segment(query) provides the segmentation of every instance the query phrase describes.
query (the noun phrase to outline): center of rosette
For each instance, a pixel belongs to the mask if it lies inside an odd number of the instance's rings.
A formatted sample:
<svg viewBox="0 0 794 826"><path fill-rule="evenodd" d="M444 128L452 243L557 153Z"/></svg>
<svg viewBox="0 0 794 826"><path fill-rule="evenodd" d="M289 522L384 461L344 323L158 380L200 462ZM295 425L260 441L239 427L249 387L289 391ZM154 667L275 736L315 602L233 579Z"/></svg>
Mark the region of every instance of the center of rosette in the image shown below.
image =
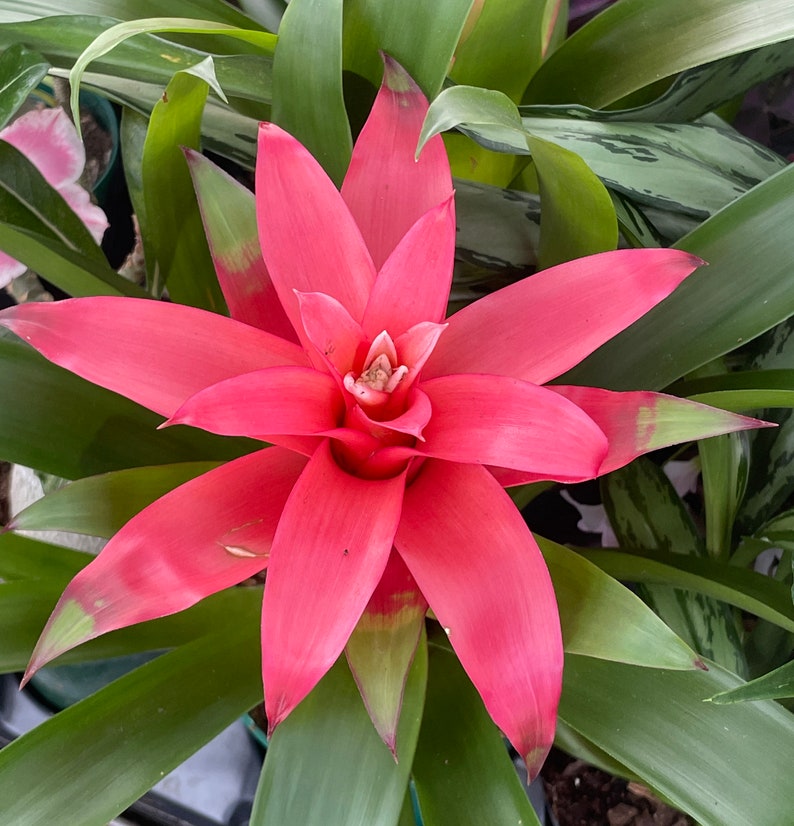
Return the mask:
<svg viewBox="0 0 794 826"><path fill-rule="evenodd" d="M367 408L379 407L388 402L390 396L409 372L408 366L399 363L396 347L389 333L383 330L372 342L364 361L364 368L357 377L353 371L348 372L343 379L345 388L353 395L357 402Z"/></svg>

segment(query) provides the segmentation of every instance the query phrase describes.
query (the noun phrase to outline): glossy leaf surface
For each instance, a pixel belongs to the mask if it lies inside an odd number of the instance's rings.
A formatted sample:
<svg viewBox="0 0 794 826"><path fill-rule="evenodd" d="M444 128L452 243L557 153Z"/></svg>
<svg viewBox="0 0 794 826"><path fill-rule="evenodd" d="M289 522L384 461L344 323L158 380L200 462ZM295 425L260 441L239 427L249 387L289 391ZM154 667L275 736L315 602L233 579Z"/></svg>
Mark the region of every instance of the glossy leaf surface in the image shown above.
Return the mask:
<svg viewBox="0 0 794 826"><path fill-rule="evenodd" d="M789 0L765 0L762 15L758 7L740 0L670 0L663 4L650 0L629 0L611 6L583 27L555 52L534 77L525 96L525 102L581 103L601 108L657 80L705 63L791 38L794 34L794 21Z"/></svg>
<svg viewBox="0 0 794 826"><path fill-rule="evenodd" d="M698 655L678 637L632 592L601 571L586 559L563 546L540 537L536 538L549 568L558 602L565 652L658 668L693 669Z"/></svg>
<svg viewBox="0 0 794 826"><path fill-rule="evenodd" d="M279 44L273 70L273 121L297 138L315 157L339 187L350 160L352 140L344 104L342 85L342 0L296 0L289 4L279 27Z"/></svg>
<svg viewBox="0 0 794 826"><path fill-rule="evenodd" d="M618 389L659 389L696 368L754 338L794 312L794 294L790 288L790 265L794 255L794 235L790 230L790 215L794 205L794 168L788 167L754 188L701 225L675 245L707 260L710 265L697 271L668 298L565 375L561 382Z"/></svg>
<svg viewBox="0 0 794 826"><path fill-rule="evenodd" d="M13 389L0 404L0 458L39 469L70 479L130 467L201 459L227 459L247 452L251 443L225 439L188 428L175 428L159 432L160 417L117 395L101 389L50 363L9 335L0 335L0 385Z"/></svg>
<svg viewBox="0 0 794 826"><path fill-rule="evenodd" d="M538 821L507 752L505 743L487 713L479 696L452 652L444 640L429 643L429 670L426 702L413 770L424 826L458 826L465 823L516 824L537 825Z"/></svg>
<svg viewBox="0 0 794 826"><path fill-rule="evenodd" d="M702 702L716 692L742 683L737 677L711 663L708 671L664 672L605 662L586 657L570 656L566 658L565 682L559 717L705 826L726 826L748 822L756 826L780 826L782 813L794 810L794 791L788 781L788 768L794 760L794 717L779 705L771 701L725 706Z"/></svg>
<svg viewBox="0 0 794 826"><path fill-rule="evenodd" d="M137 513L156 499L183 483L218 466L213 462L188 462L176 464L127 469L78 480L39 500L14 516L12 526L14 530L41 530L64 531L109 538Z"/></svg>
<svg viewBox="0 0 794 826"><path fill-rule="evenodd" d="M11 117L25 101L29 93L41 80L46 75L49 65L42 57L18 44L15 44L6 49L0 56L0 128L4 127Z"/></svg>
<svg viewBox="0 0 794 826"><path fill-rule="evenodd" d="M156 291L167 284L170 296L176 301L216 312L225 312L226 307L215 275L191 178L182 149L185 145L198 150L200 139L201 118L209 87L207 81L190 72L177 72L169 83L162 98L152 112L143 149L141 168L146 225L141 229L149 241L147 263L148 278Z"/></svg>
<svg viewBox="0 0 794 826"><path fill-rule="evenodd" d="M0 24L0 48L18 42L39 52L54 66L66 73L84 50L118 21L114 17L87 15L64 14L61 7L53 16L22 22ZM115 79L126 78L126 88L131 88L129 81L156 83L162 89L177 70L198 64L208 56L207 51L174 43L152 34L141 34L116 46L110 53L90 64L91 71L111 82ZM220 84L227 94L246 98L261 104L270 102L270 80L272 59L269 54L247 55L215 55L214 62ZM208 37L203 41L209 49Z"/></svg>
<svg viewBox="0 0 794 826"><path fill-rule="evenodd" d="M699 592L723 601L768 620L784 629L794 632L794 611L790 590L785 584L758 573L707 559L680 554L657 552L640 554L606 550L586 550L586 557L612 576L623 581L666 584Z"/></svg>
<svg viewBox="0 0 794 826"><path fill-rule="evenodd" d="M261 693L256 622L225 627L224 632L204 638L153 661L57 715L0 752L0 816L4 822L22 826L62 822L80 823L84 826L103 826L168 772L253 705Z"/></svg>
<svg viewBox="0 0 794 826"><path fill-rule="evenodd" d="M427 647L421 644L408 677L397 739L400 761L396 762L372 725L344 658L340 658L310 694L280 726L272 737L251 818L251 826L269 826L274 823L290 826L394 826L400 817L421 719L427 673Z"/></svg>
<svg viewBox="0 0 794 826"><path fill-rule="evenodd" d="M773 671L745 684L713 696L710 701L717 704L728 704L758 700L788 698L794 697L794 662L789 662Z"/></svg>

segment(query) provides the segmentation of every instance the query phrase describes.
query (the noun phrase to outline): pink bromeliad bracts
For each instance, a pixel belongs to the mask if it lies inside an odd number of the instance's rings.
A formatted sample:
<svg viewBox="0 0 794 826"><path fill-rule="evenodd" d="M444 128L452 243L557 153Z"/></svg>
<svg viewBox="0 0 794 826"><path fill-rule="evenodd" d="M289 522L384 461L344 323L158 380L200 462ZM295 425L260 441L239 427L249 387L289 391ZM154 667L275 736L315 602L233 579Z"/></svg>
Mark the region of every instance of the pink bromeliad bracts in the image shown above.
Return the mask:
<svg viewBox="0 0 794 826"><path fill-rule="evenodd" d="M496 723L536 772L553 742L564 652L554 592L541 553L503 487L535 480L580 481L596 477L666 444L759 425L757 421L660 394L545 385L664 299L701 261L682 251L658 249L615 251L553 267L497 292L445 319L453 266L455 224L452 182L442 140L435 136L415 162L414 153L428 102L403 69L387 59L383 84L358 142L340 193L302 144L271 123L260 127L255 200L261 258L246 246L213 254L231 318L168 302L106 297L17 306L0 314L0 321L54 362L180 423L223 434L253 437L272 444L219 467L163 496L132 519L67 587L33 654L29 674L68 648L110 630L173 613L267 568L262 617L263 681L271 731L307 694L346 648L350 664L379 733L393 750L403 684L429 605ZM363 628L383 641L398 675L386 701L374 700L371 671L355 635Z"/></svg>

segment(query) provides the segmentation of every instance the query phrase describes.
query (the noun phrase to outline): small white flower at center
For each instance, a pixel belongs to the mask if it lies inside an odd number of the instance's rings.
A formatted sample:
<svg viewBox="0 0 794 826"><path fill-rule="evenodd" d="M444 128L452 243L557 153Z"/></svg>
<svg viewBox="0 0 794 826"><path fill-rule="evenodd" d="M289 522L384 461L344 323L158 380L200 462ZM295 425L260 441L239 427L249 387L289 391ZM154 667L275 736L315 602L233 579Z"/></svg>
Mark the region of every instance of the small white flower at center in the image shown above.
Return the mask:
<svg viewBox="0 0 794 826"><path fill-rule="evenodd" d="M408 367L404 365L397 365L398 358L393 341L387 332L384 331L373 340L365 360L365 368L359 377L355 378L351 370L344 378L344 387L358 398L361 403L373 405L384 401L384 396L391 393L399 384L408 371Z"/></svg>

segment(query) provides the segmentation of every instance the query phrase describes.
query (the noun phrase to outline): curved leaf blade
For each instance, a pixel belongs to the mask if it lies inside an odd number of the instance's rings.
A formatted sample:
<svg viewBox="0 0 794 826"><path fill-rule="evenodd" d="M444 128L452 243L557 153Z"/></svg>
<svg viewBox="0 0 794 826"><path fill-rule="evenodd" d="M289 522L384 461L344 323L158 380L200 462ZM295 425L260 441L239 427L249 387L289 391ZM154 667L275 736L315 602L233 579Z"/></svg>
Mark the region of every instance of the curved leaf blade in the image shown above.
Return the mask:
<svg viewBox="0 0 794 826"><path fill-rule="evenodd" d="M563 546L536 536L551 574L558 602L565 652L655 668L683 670L699 667L699 660L694 651L666 626L663 621L634 594L585 558Z"/></svg>
<svg viewBox="0 0 794 826"><path fill-rule="evenodd" d="M675 245L708 261L710 266L699 269L667 299L626 330L614 337L559 381L617 389L658 389L760 334L794 313L794 293L790 288L790 269L794 254L794 235L790 230L790 216L794 207L794 167L790 166L755 187L698 227Z"/></svg>
<svg viewBox="0 0 794 826"><path fill-rule="evenodd" d="M530 82L525 99L529 103L581 103L597 108L602 108L658 80L700 65L794 37L794 18L789 0L766 0L761 15L757 7L740 0L670 0L663 4L650 0L624 0L603 11L566 41L545 63Z"/></svg>
<svg viewBox="0 0 794 826"><path fill-rule="evenodd" d="M0 820L20 826L33 826L44 823L70 822L90 826L103 826L165 775L249 708L261 697L257 622L226 626L223 633L201 638L134 671L33 729L0 751Z"/></svg>
<svg viewBox="0 0 794 826"><path fill-rule="evenodd" d="M421 642L407 680L397 739L399 762L395 760L374 729L348 668L345 658L341 657L315 688L278 728L272 738L250 821L251 826L263 826L277 823L286 826L396 826L402 809L421 719L427 673L427 646Z"/></svg>
<svg viewBox="0 0 794 826"><path fill-rule="evenodd" d="M613 757L704 826L725 826L747 822L757 826L779 826L782 812L794 811L794 793L787 772L794 759L794 716L773 701L725 706L702 702L719 691L732 688L742 683L737 677L713 664L708 671L670 672L648 670L584 657L568 656L559 716L571 727Z"/></svg>
<svg viewBox="0 0 794 826"><path fill-rule="evenodd" d="M445 640L429 643L429 671L426 702L413 770L424 826L457 826L464 823L519 824L539 826L539 822L508 754L506 745L486 711L478 694Z"/></svg>

